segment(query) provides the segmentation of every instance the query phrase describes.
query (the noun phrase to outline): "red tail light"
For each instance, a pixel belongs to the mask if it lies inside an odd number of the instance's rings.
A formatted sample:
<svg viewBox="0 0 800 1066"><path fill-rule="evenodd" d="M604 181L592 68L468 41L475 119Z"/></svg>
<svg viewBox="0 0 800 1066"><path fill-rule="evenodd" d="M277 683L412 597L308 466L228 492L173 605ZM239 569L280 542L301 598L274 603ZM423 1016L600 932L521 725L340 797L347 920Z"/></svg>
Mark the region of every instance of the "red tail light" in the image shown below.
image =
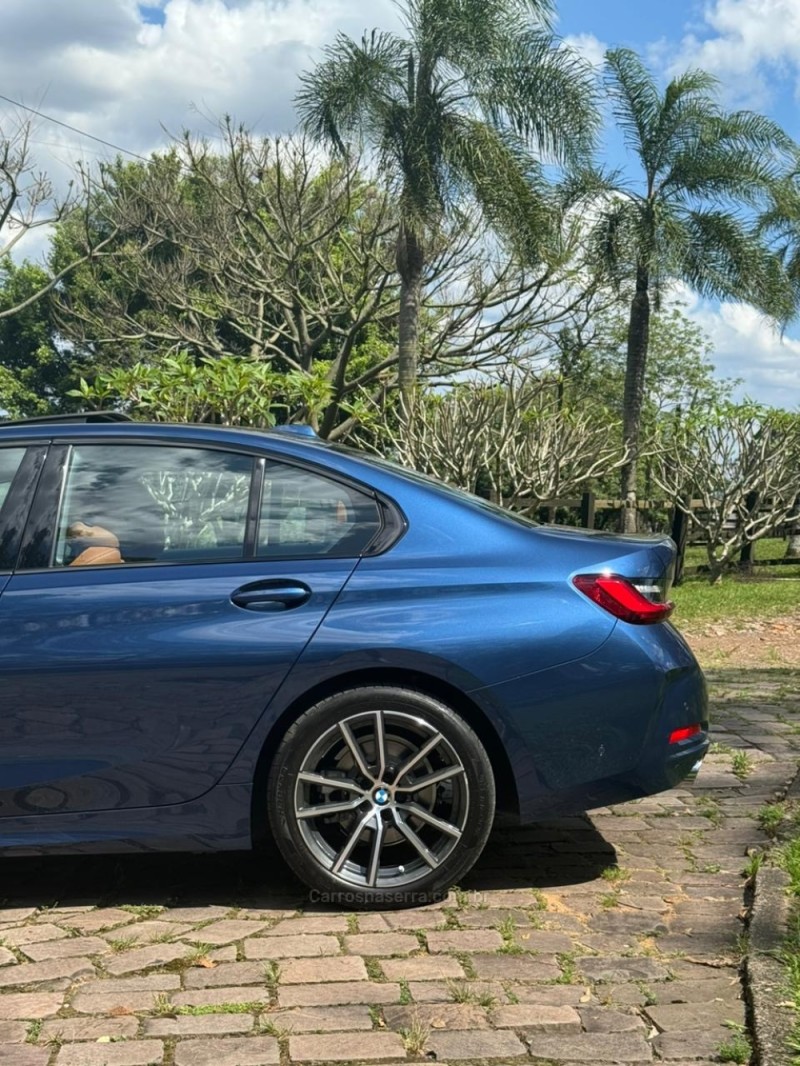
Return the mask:
<svg viewBox="0 0 800 1066"><path fill-rule="evenodd" d="M585 595L616 617L629 623L641 625L657 623L666 619L672 611L674 606L671 602L655 602L647 598L627 579L617 575L593 574L576 576L572 583Z"/></svg>
<svg viewBox="0 0 800 1066"><path fill-rule="evenodd" d="M672 731L669 738L669 743L672 744L691 738L701 732L701 725L698 723L690 726L679 728Z"/></svg>

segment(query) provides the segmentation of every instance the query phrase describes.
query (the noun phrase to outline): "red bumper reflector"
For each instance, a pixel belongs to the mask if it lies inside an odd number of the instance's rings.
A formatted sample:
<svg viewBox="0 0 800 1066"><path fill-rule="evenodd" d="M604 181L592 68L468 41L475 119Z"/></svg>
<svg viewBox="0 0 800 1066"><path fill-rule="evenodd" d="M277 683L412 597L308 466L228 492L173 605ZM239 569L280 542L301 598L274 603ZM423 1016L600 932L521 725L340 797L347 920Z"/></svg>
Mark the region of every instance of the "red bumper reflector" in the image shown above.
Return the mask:
<svg viewBox="0 0 800 1066"><path fill-rule="evenodd" d="M701 729L700 723L689 726L680 728L675 730L670 734L669 743L671 744L680 742L700 733Z"/></svg>

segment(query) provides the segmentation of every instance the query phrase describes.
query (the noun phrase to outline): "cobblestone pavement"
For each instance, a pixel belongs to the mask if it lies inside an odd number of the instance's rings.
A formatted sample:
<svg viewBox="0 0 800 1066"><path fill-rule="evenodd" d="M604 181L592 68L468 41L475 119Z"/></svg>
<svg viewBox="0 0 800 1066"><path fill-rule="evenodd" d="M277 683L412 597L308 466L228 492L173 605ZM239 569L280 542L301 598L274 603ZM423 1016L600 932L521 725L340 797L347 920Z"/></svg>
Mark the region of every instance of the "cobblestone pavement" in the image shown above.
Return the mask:
<svg viewBox="0 0 800 1066"><path fill-rule="evenodd" d="M738 966L742 949L745 852L766 845L756 815L795 775L800 748L800 702L796 670L724 670L711 674L716 746L694 786L581 817L496 832L470 880L441 906L415 911L350 915L304 905L303 893L275 861L246 856L13 859L3 862L0 886L0 1066L257 1066L284 1063L520 1061L534 1059L573 1063L711 1062L744 1021Z"/></svg>

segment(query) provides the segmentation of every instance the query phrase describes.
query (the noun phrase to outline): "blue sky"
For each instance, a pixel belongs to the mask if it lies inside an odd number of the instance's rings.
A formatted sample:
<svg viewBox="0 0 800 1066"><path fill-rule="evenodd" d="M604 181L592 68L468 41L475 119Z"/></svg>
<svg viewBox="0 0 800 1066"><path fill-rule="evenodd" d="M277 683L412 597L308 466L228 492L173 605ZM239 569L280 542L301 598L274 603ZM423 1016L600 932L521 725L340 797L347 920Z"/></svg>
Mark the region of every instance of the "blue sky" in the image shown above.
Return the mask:
<svg viewBox="0 0 800 1066"><path fill-rule="evenodd" d="M228 113L260 133L282 133L295 126L293 103L299 73L311 65L338 30L358 37L366 28L398 26L398 12L393 0L149 0L3 0L3 33L0 39L0 93L35 107L78 128L143 154L165 146L169 131L213 131L214 117ZM637 48L662 79L693 64L712 71L720 80L724 101L730 106L753 107L772 116L800 141L800 0L570 0L560 0L557 31L597 64L608 46L625 45ZM743 391L761 400L796 409L800 406L800 325L794 325L782 339L745 306L708 304L683 291L686 308L711 336L720 375L745 378ZM60 182L65 180L79 158L91 163L115 153L66 129L41 121L34 137L39 165ZM622 163L619 140L609 142L613 164ZM41 252L41 238L24 249L29 255ZM0 107L0 124L15 117Z"/></svg>

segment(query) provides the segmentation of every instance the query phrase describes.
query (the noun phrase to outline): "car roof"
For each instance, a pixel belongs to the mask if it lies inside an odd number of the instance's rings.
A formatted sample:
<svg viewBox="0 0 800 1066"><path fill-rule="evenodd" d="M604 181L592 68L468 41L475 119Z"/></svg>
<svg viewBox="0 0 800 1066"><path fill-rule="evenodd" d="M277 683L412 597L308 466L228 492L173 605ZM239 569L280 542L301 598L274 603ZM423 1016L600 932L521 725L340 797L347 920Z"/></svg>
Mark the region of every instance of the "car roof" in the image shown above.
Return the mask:
<svg viewBox="0 0 800 1066"><path fill-rule="evenodd" d="M533 523L461 490L386 460L319 437L311 427L299 424L264 428L223 426L206 423L141 422L116 417L87 421L85 415L60 416L0 423L0 443L72 440L84 443L96 440L133 441L150 440L199 446L211 444L224 447L255 449L266 446L275 455L310 463L359 482L366 487L393 497L398 493L406 505L414 496L421 500L435 496L440 504L446 503L471 512L473 519L501 521L503 525L524 525L530 528Z"/></svg>

